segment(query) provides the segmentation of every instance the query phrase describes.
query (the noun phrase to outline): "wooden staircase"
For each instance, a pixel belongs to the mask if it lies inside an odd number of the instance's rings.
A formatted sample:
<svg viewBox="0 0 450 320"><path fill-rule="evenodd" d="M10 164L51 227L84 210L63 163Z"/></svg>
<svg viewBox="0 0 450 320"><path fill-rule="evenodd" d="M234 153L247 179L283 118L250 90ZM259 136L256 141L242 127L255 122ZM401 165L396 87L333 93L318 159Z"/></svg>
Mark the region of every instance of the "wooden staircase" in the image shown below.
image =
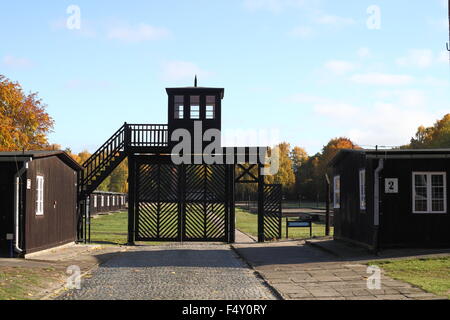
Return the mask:
<svg viewBox="0 0 450 320"><path fill-rule="evenodd" d="M83 165L84 169L80 176L78 184L79 186L79 195L80 199L85 199L94 191L98 188L98 187L127 156L125 151L126 143L126 129L127 125L125 124L92 155Z"/></svg>

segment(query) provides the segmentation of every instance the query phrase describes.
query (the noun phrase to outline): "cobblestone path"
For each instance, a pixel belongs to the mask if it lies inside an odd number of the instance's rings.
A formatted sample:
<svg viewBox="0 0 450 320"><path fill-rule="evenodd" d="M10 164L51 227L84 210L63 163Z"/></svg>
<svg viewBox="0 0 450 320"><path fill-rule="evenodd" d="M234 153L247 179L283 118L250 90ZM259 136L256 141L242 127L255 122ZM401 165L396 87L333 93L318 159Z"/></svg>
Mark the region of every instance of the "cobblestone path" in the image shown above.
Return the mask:
<svg viewBox="0 0 450 320"><path fill-rule="evenodd" d="M100 300L110 299L131 300L146 300L171 299L175 300L194 299L198 300L211 299L237 299L241 300L260 299L275 299L274 295L254 273L234 252L228 245L212 244L173 244L175 245L137 247L114 257L82 280L81 289L68 291L58 298L63 299Z"/></svg>

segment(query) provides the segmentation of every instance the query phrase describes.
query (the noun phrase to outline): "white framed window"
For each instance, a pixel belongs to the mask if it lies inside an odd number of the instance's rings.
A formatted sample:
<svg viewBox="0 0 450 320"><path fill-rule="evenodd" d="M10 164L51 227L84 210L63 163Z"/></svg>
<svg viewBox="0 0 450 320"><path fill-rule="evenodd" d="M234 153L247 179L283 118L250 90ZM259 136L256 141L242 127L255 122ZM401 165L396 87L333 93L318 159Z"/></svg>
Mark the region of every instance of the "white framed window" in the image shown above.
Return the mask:
<svg viewBox="0 0 450 320"><path fill-rule="evenodd" d="M190 119L200 119L200 96L190 96Z"/></svg>
<svg viewBox="0 0 450 320"><path fill-rule="evenodd" d="M94 195L93 200L93 205L95 209L97 206L97 197L98 196Z"/></svg>
<svg viewBox="0 0 450 320"><path fill-rule="evenodd" d="M174 114L175 112L174 117L176 119L184 119L184 96L175 96L174 99Z"/></svg>
<svg viewBox="0 0 450 320"><path fill-rule="evenodd" d="M105 206L104 205L104 197L102 194L101 199L101 207Z"/></svg>
<svg viewBox="0 0 450 320"><path fill-rule="evenodd" d="M37 176L36 179L36 215L40 216L44 215L44 177L42 176Z"/></svg>
<svg viewBox="0 0 450 320"><path fill-rule="evenodd" d="M446 174L445 172L413 172L412 176L413 190L413 213L447 213L447 197Z"/></svg>
<svg viewBox="0 0 450 320"><path fill-rule="evenodd" d="M362 210L366 210L366 182L365 184L366 176L366 171L367 170L363 169L359 171L359 182L360 208Z"/></svg>
<svg viewBox="0 0 450 320"><path fill-rule="evenodd" d="M340 177L339 175L334 177L333 187L333 191L334 197L333 196L334 207L335 209L339 209L340 207Z"/></svg>
<svg viewBox="0 0 450 320"><path fill-rule="evenodd" d="M215 119L216 117L216 97L214 96L206 96L206 111L205 115L206 119Z"/></svg>

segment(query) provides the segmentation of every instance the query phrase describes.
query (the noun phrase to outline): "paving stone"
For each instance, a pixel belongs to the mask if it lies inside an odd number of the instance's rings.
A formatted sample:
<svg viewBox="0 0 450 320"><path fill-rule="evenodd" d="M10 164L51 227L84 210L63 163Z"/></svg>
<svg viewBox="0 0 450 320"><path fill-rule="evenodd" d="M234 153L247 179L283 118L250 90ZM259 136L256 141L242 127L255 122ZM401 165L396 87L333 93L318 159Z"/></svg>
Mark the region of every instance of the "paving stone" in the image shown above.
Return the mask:
<svg viewBox="0 0 450 320"><path fill-rule="evenodd" d="M309 289L310 293L315 297L319 298L324 297L338 297L342 295L334 289Z"/></svg>
<svg viewBox="0 0 450 320"><path fill-rule="evenodd" d="M298 286L292 285L290 285L280 284L276 286L277 291L284 295L294 294L295 293L304 291L304 288Z"/></svg>
<svg viewBox="0 0 450 320"><path fill-rule="evenodd" d="M401 291L393 288L386 288L382 289L368 289L369 292L374 295L394 295L403 294Z"/></svg>
<svg viewBox="0 0 450 320"><path fill-rule="evenodd" d="M399 295L375 295L376 297L381 299L384 300L404 300L409 299L406 296L398 294Z"/></svg>
<svg viewBox="0 0 450 320"><path fill-rule="evenodd" d="M382 280L382 285L387 287L398 288L413 288L413 286L407 283L399 281L393 280L387 280L383 281Z"/></svg>
<svg viewBox="0 0 450 320"><path fill-rule="evenodd" d="M424 295L416 297L407 297L408 293L412 295L418 290L408 283L392 279L382 272L382 288L378 290L369 290L367 286L367 280L370 275L367 271L367 266L364 261L346 262L331 256L325 252L308 246L288 242L280 249L280 245L266 244L254 250L250 247L242 247L241 253L259 272L263 271L263 276L270 278L274 276L285 277L297 285L286 289L291 293L283 295L287 299L293 299L296 287L300 295L296 298L311 300L315 298L300 298L307 289L316 299L329 298L360 300L380 300L385 299L389 300L406 299L426 299L437 298L433 295ZM276 290L283 291L283 286L287 283L280 283L273 286ZM306 277L304 273L308 273L312 277ZM266 247L267 251L261 250Z"/></svg>
<svg viewBox="0 0 450 320"><path fill-rule="evenodd" d="M437 296L431 293L421 292L419 293L406 293L405 296L407 296L409 298L426 298L435 297Z"/></svg>
<svg viewBox="0 0 450 320"><path fill-rule="evenodd" d="M340 278L333 276L318 276L314 277L314 280L321 282L335 282L340 280Z"/></svg>
<svg viewBox="0 0 450 320"><path fill-rule="evenodd" d="M374 295L369 291L371 290L365 289L355 289L357 290L352 290L354 295L357 296L367 296Z"/></svg>
<svg viewBox="0 0 450 320"><path fill-rule="evenodd" d="M349 297L345 299L348 300L362 300L366 301L371 300L383 300L375 296L355 296L353 297Z"/></svg>
<svg viewBox="0 0 450 320"><path fill-rule="evenodd" d="M333 274L334 276L342 278L343 277L359 277L359 276L356 272L352 271L343 271L339 272L333 272Z"/></svg>
<svg viewBox="0 0 450 320"><path fill-rule="evenodd" d="M268 281L272 284L287 284L295 282L288 278L286 279L287 278L283 279L277 278L275 279L270 279L266 280Z"/></svg>
<svg viewBox="0 0 450 320"><path fill-rule="evenodd" d="M420 289L415 287L407 288L406 288L401 287L396 290L397 291L402 294L408 295L409 294L423 294L424 292L424 291ZM392 288L391 290L393 290Z"/></svg>
<svg viewBox="0 0 450 320"><path fill-rule="evenodd" d="M353 293L354 290L350 289L336 289L336 291L337 291L344 297L354 297L355 295Z"/></svg>
<svg viewBox="0 0 450 320"><path fill-rule="evenodd" d="M295 293L288 294L288 297L291 299L300 299L309 298L313 298L313 296L308 291L304 290L305 291L298 291Z"/></svg>
<svg viewBox="0 0 450 320"><path fill-rule="evenodd" d="M354 275L352 276L339 276L340 279L346 281L360 280L364 280L365 277L364 277L360 275Z"/></svg>
<svg viewBox="0 0 450 320"><path fill-rule="evenodd" d="M301 277L300 278L295 276L290 278L293 282L298 283L310 283L317 282L317 279L314 278L310 276L305 278Z"/></svg>

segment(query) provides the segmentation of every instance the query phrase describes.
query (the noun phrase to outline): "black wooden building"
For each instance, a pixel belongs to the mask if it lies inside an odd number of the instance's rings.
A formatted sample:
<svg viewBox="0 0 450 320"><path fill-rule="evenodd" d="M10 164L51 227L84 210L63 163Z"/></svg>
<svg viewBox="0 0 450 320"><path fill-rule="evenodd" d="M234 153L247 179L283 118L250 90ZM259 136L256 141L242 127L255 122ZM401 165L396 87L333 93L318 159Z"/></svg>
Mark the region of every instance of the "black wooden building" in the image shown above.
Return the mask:
<svg viewBox="0 0 450 320"><path fill-rule="evenodd" d="M432 150L341 150L329 164L333 169L333 194L335 239L350 241L367 247L374 250L392 247L450 247L449 183L450 169L450 149Z"/></svg>
<svg viewBox="0 0 450 320"><path fill-rule="evenodd" d="M110 192L106 191L94 191L90 196L89 207L90 205L89 211L91 215L95 215L100 213L104 213L118 211L123 210L127 208L127 194L123 193Z"/></svg>
<svg viewBox="0 0 450 320"><path fill-rule="evenodd" d="M23 152L0 152L0 255L9 255L13 252L17 254L26 254L76 241L77 233L77 176L82 169L69 155L62 151L27 151Z"/></svg>

